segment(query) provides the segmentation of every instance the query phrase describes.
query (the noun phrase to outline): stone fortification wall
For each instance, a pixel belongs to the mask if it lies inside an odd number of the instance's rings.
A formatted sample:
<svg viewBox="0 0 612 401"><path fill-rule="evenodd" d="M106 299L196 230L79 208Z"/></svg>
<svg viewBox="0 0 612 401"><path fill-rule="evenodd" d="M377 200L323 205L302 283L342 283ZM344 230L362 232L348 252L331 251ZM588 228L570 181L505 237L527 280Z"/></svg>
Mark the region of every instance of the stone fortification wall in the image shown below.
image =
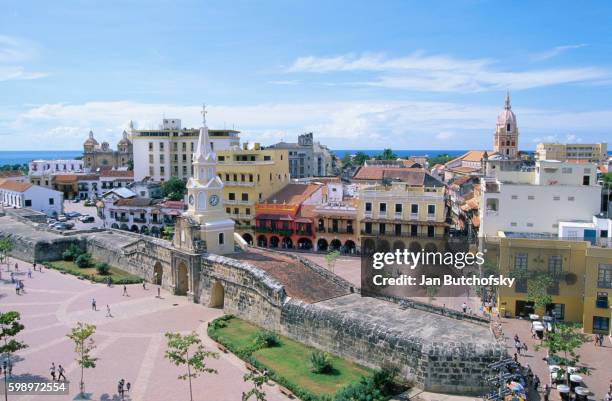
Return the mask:
<svg viewBox="0 0 612 401"><path fill-rule="evenodd" d="M280 318L281 308L286 298L285 290L282 285L263 271L240 261L222 256L210 254L202 257L202 265L200 281L200 302L206 305L215 306L215 300L221 290L223 294L223 309L226 313L235 315L262 327L272 330L280 331Z"/></svg>

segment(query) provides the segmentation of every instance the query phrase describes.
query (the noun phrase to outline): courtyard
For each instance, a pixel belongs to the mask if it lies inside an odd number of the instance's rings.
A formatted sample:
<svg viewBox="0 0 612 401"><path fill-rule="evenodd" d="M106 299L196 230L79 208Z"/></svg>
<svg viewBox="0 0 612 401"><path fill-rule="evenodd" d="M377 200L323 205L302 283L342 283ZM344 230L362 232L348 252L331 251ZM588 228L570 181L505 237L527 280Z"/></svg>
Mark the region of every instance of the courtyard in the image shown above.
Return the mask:
<svg viewBox="0 0 612 401"><path fill-rule="evenodd" d="M108 287L103 284L94 284L54 270L32 271L32 278L28 278L27 272L31 264L11 258L11 272L15 262L20 263L17 278L25 282L25 294L17 295L3 264L0 285L0 305L3 311L14 310L20 312L25 329L18 338L27 344L28 348L17 353L17 360L13 368L13 376L28 378L50 378L49 369L52 362L65 368L70 385L70 396L44 396L49 401L74 399L78 391L79 369L75 361L74 346L66 335L77 322L96 324L94 357L99 358L96 368L85 370L85 388L91 400L102 401L120 400L117 390L117 382L122 378L132 385L128 401L148 401L189 400L188 382L176 379L183 372L164 358L166 347L165 331L180 332L185 334L194 330L199 333L207 349L218 352L220 359L210 359L209 366L217 370L218 374L200 376L194 380L194 400L229 401L240 400L241 394L252 387L241 379L247 371L244 363L232 354L219 352L215 344L206 334L207 322L222 315L222 311L189 302L186 297L175 296L161 289L161 297L157 298L157 287L148 285L146 291L140 284L127 286L128 296L123 296L123 286ZM276 385L263 386L269 401L287 400ZM13 397L22 401L36 401L40 396ZM96 300L98 311L93 311L91 305L92 299ZM110 307L112 317L106 317L106 304Z"/></svg>

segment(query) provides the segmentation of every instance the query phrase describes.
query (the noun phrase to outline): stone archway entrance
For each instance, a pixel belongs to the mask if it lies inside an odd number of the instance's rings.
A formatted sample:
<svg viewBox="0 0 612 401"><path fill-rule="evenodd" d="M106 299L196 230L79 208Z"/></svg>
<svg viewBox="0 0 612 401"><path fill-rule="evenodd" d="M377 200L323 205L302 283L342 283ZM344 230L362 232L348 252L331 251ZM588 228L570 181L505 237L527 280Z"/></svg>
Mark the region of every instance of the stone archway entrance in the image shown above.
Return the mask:
<svg viewBox="0 0 612 401"><path fill-rule="evenodd" d="M211 290L210 307L223 309L224 303L224 287L219 281L215 281L213 285Z"/></svg>
<svg viewBox="0 0 612 401"><path fill-rule="evenodd" d="M248 245L253 245L253 237L248 233L244 233L242 236L245 241L246 241Z"/></svg>
<svg viewBox="0 0 612 401"><path fill-rule="evenodd" d="M160 262L156 262L154 266L154 271L152 283L156 285L162 285L163 275L163 270L162 266Z"/></svg>
<svg viewBox="0 0 612 401"><path fill-rule="evenodd" d="M188 268L184 262L180 262L177 269L177 278L175 290L175 295L186 295L189 289L188 280Z"/></svg>

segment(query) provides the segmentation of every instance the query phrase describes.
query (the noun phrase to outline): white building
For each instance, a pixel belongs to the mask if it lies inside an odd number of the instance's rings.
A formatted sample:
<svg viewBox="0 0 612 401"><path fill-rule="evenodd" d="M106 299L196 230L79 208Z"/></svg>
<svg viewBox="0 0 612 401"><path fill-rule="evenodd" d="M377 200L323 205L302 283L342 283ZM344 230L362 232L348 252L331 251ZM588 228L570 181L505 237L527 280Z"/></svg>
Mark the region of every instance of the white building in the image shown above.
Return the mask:
<svg viewBox="0 0 612 401"><path fill-rule="evenodd" d="M199 134L199 129L191 128L181 128L181 119L164 119L158 129L142 130L131 129L130 133L133 145L134 169L134 179L138 181L148 177L158 182L167 180L171 177L176 177L186 180L193 175L192 160ZM223 150L240 147L239 131L227 129L210 129L209 134L209 146L214 151Z"/></svg>
<svg viewBox="0 0 612 401"><path fill-rule="evenodd" d="M63 193L26 182L21 182L2 180L0 183L0 201L5 207L22 208L27 208L47 214L49 216L56 216L63 213Z"/></svg>
<svg viewBox="0 0 612 401"><path fill-rule="evenodd" d="M46 176L54 174L58 174L77 173L85 171L83 160L71 159L65 160L34 160L29 162L29 177L37 177Z"/></svg>
<svg viewBox="0 0 612 401"><path fill-rule="evenodd" d="M592 164L579 164L554 161L538 161L533 169L521 170L497 168L492 175L484 178L481 189L482 193L480 201L480 236L496 236L499 231L544 233L557 234L560 221L575 220L591 220L592 216L600 212L601 202L601 187L596 184L596 166Z"/></svg>
<svg viewBox="0 0 612 401"><path fill-rule="evenodd" d="M603 246L607 245L609 248L612 244L612 240L611 236L612 232L612 219L609 218L602 215L594 215L591 220L584 220L560 221L559 224L558 236L561 238L570 239L583 239Z"/></svg>

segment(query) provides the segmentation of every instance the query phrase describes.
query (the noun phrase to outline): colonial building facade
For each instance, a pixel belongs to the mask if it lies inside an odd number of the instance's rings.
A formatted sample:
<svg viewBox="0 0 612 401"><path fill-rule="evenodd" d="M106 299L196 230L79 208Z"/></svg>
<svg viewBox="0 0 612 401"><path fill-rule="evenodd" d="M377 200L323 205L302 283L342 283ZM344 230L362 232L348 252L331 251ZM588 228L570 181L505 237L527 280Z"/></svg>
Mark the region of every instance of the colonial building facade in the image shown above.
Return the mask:
<svg viewBox="0 0 612 401"><path fill-rule="evenodd" d="M90 131L87 139L83 145L83 157L84 167L92 171L102 168L111 168L130 167L133 161L133 149L132 142L129 140L127 131L123 131L121 140L117 144L117 150L112 150L108 142L99 143L94 137L93 131Z"/></svg>

